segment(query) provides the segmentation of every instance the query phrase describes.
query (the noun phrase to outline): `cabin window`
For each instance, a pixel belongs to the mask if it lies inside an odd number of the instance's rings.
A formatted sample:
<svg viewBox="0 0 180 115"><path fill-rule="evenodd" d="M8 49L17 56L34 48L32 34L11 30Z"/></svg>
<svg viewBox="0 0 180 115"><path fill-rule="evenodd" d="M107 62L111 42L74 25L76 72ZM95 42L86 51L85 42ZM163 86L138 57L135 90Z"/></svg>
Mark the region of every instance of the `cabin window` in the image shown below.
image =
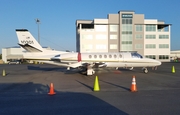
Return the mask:
<svg viewBox="0 0 180 115"><path fill-rule="evenodd" d="M119 58L122 58L122 55L120 53Z"/></svg>
<svg viewBox="0 0 180 115"><path fill-rule="evenodd" d="M102 55L99 55L99 58L102 58Z"/></svg>
<svg viewBox="0 0 180 115"><path fill-rule="evenodd" d="M107 58L107 55L104 55L104 58Z"/></svg>
<svg viewBox="0 0 180 115"><path fill-rule="evenodd" d="M94 58L97 58L97 55L94 55Z"/></svg>
<svg viewBox="0 0 180 115"><path fill-rule="evenodd" d="M90 56L89 54L89 58L92 58L91 54Z"/></svg>
<svg viewBox="0 0 180 115"><path fill-rule="evenodd" d="M112 58L112 55L109 55L109 58Z"/></svg>
<svg viewBox="0 0 180 115"><path fill-rule="evenodd" d="M116 54L115 56L114 54L114 58L117 58Z"/></svg>

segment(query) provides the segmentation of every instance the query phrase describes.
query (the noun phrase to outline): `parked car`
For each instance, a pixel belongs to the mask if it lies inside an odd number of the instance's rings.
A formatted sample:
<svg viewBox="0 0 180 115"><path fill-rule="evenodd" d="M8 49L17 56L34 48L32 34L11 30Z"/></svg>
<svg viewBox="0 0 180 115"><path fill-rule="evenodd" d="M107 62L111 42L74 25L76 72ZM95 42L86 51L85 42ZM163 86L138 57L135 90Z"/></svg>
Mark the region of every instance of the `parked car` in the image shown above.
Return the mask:
<svg viewBox="0 0 180 115"><path fill-rule="evenodd" d="M20 60L12 60L7 63L9 64L21 64Z"/></svg>

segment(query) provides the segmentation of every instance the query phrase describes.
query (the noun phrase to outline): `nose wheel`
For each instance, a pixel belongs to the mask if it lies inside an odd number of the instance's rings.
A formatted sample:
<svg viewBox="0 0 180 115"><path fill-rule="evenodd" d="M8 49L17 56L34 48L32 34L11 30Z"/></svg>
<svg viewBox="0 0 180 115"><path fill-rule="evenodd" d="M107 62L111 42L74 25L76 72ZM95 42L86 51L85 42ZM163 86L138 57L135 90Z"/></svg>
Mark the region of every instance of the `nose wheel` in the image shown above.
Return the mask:
<svg viewBox="0 0 180 115"><path fill-rule="evenodd" d="M148 69L147 68L143 68L143 72L147 74L148 73Z"/></svg>

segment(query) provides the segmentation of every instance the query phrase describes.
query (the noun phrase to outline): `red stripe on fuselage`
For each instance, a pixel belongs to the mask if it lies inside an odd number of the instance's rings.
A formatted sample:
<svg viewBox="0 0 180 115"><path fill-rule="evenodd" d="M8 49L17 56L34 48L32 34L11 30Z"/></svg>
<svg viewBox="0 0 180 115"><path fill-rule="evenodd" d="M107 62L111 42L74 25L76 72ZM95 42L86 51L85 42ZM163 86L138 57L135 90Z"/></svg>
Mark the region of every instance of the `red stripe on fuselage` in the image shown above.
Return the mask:
<svg viewBox="0 0 180 115"><path fill-rule="evenodd" d="M78 52L78 57L77 55L78 61L79 63L81 60L81 54L82 53Z"/></svg>

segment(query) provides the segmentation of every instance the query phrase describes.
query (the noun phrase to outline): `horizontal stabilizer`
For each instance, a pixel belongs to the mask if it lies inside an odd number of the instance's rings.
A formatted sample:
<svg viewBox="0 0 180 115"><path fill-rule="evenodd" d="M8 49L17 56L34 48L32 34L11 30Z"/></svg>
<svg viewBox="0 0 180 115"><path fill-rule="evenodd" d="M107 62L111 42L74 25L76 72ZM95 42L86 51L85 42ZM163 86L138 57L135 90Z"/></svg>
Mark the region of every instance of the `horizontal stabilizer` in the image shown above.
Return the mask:
<svg viewBox="0 0 180 115"><path fill-rule="evenodd" d="M42 52L42 51L28 44L23 44L25 45L19 44L17 45L19 45L23 48L29 52Z"/></svg>

